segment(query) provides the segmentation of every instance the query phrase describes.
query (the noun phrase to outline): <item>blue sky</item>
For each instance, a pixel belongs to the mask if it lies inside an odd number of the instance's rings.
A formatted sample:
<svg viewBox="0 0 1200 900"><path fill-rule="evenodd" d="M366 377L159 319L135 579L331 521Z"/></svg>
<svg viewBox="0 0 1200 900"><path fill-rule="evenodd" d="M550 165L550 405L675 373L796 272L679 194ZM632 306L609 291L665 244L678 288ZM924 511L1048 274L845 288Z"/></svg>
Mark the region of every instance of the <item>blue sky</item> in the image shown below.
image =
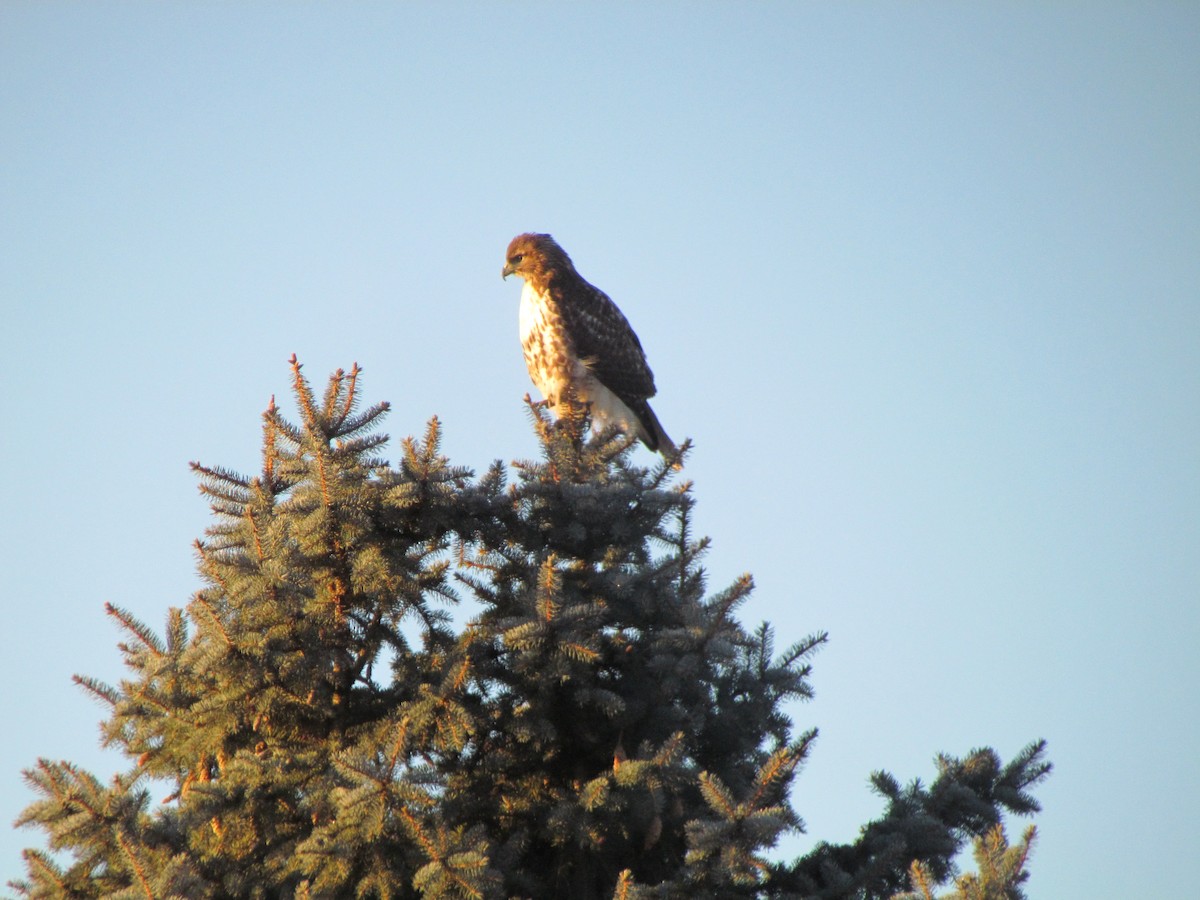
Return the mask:
<svg viewBox="0 0 1200 900"><path fill-rule="evenodd" d="M797 725L822 731L794 799L809 828L784 849L848 839L881 808L865 787L872 769L930 779L935 754L991 744L1006 757L1044 736L1057 771L1043 788L1032 897L1178 896L1193 880L1200 727L1200 105L1200 11L1191 4L260 4L6 3L0 6L0 346L9 421L0 440L1 697L0 818L10 822L30 799L18 773L42 754L110 771L96 744L101 710L69 683L74 672L119 679L118 637L101 610L111 600L156 626L197 587L191 543L208 524L187 461L256 469L260 413L272 394L287 397L289 354L298 353L313 380L358 361L368 398L394 403L387 430L398 440L439 415L452 461L477 469L536 452L520 401L529 386L516 337L518 286L498 278L506 241L525 229L553 232L585 275L619 302L639 333L659 383L658 413L671 436L696 440L691 464L714 590L748 569L759 584L745 620L773 620L784 644L822 628L834 639L816 660L816 701L796 709ZM19 851L41 834L0 829L0 881L21 874Z"/></svg>

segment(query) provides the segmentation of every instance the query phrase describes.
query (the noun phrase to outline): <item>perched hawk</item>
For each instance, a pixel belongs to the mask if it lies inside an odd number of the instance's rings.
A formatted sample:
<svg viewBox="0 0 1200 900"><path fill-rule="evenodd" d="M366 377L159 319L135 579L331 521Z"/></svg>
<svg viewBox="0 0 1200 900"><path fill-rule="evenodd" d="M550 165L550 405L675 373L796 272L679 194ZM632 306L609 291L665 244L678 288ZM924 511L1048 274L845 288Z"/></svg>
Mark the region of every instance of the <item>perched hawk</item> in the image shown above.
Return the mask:
<svg viewBox="0 0 1200 900"><path fill-rule="evenodd" d="M657 391L640 342L627 320L610 298L579 275L567 253L547 234L525 233L513 238L508 247L502 277L515 274L524 280L519 319L524 355L531 379L552 407L565 395L589 406L595 422L615 425L639 438L649 449L670 455L677 451L647 402Z"/></svg>

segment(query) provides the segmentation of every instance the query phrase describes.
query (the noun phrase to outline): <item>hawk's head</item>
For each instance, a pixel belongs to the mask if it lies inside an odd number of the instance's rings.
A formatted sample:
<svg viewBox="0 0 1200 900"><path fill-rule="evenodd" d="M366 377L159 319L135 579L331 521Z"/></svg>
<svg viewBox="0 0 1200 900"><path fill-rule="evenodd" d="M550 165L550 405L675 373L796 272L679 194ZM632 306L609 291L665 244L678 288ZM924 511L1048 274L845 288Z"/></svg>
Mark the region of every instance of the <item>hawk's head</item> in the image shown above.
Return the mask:
<svg viewBox="0 0 1200 900"><path fill-rule="evenodd" d="M506 252L506 262L502 270L502 278L515 274L529 283L534 283L541 288L554 271L574 270L569 257L550 234L524 233L512 239Z"/></svg>

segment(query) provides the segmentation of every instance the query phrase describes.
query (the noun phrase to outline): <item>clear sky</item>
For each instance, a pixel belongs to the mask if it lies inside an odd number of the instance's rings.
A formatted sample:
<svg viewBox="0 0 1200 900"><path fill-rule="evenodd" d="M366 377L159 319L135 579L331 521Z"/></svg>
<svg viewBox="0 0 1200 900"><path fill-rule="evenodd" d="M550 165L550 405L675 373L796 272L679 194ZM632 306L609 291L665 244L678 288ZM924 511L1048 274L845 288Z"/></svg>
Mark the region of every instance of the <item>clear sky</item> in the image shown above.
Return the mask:
<svg viewBox="0 0 1200 900"><path fill-rule="evenodd" d="M550 231L634 322L658 379L657 411L671 436L696 440L691 465L714 590L749 569L759 585L745 620L773 620L783 645L821 628L834 639L815 661L816 701L796 708L797 725L822 731L794 799L809 828L784 849L847 839L882 807L865 786L872 769L931 779L935 754L992 745L1006 757L1044 736L1057 770L1043 788L1031 897L1179 897L1195 884L1200 723L1200 7L1187 3L326 4L40 3L6 0L0 8L0 354L6 398L0 462L0 819L11 821L31 798L18 773L40 755L68 758L106 774L114 763L97 750L100 709L69 683L76 671L114 681L123 675L104 601L122 605L156 626L197 587L191 544L209 521L187 461L256 470L260 410L288 392L287 356L296 351L314 381L358 361L368 399L395 404L387 428L397 441L439 415L452 461L475 468L536 453L520 398L530 389L516 337L519 285L499 279L505 243L521 230ZM0 882L22 873L18 850L43 836L0 828Z"/></svg>

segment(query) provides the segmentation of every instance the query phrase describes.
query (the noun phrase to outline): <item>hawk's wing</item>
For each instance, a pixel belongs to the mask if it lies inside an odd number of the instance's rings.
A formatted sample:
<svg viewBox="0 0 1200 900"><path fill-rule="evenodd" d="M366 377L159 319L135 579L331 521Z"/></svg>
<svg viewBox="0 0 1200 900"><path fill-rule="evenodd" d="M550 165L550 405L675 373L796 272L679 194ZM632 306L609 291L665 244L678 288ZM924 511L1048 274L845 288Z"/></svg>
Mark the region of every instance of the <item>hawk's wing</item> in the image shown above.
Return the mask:
<svg viewBox="0 0 1200 900"><path fill-rule="evenodd" d="M605 293L578 276L569 283L559 287L563 295L556 299L578 356L601 383L623 400L652 397L656 392L653 375L648 365L638 337L621 311Z"/></svg>

